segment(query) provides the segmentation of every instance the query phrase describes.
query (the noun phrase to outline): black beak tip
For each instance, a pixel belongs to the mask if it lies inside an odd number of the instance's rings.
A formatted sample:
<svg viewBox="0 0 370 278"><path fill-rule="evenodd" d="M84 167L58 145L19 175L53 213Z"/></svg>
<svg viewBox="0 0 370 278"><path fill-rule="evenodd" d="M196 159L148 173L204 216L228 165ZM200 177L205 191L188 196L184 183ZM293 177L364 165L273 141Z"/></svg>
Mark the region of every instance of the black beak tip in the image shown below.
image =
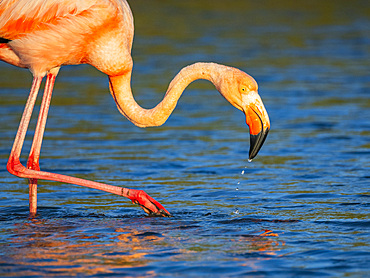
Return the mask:
<svg viewBox="0 0 370 278"><path fill-rule="evenodd" d="M252 160L258 153L262 146L265 141L266 138L269 131L269 128L266 128L266 130L262 131L256 135L250 135L250 145L249 156L249 160Z"/></svg>

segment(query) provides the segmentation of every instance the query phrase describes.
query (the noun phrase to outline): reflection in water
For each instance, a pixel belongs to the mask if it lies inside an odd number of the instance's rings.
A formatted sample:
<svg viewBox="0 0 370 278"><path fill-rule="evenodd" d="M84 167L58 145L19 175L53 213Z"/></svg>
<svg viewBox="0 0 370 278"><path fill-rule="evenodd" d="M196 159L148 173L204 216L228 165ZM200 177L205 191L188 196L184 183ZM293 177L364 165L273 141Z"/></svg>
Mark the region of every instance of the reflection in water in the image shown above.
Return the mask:
<svg viewBox="0 0 370 278"><path fill-rule="evenodd" d="M18 253L9 254L7 262L18 261L27 269L18 275L37 275L42 268L44 273L51 273L55 275L78 274L83 274L92 275L100 273L110 273L111 267L138 267L146 265L148 261L145 257L153 248L153 244L157 244L163 240L163 237L153 234L146 235L134 230L119 228L111 228L107 225L100 227L88 227L93 231L85 230L81 230L80 226L76 225L76 221L71 222L57 221L34 220L26 224L18 225L14 231L15 236L12 240L12 244L24 247L11 250ZM108 237L111 243L107 244ZM95 250L91 253L89 250ZM85 219L80 222L84 223ZM32 269L35 269L34 274Z"/></svg>
<svg viewBox="0 0 370 278"><path fill-rule="evenodd" d="M184 260L193 261L198 261L202 253L222 252L218 247L203 239L196 232L193 236L168 237L167 233L150 232L146 222L139 219L135 222L141 227L135 229L134 225L127 225L123 222L115 220L99 221L92 219L73 219L59 220L33 219L28 222L16 225L12 232L13 236L6 248L7 258L0 260L2 266L9 267L16 262L18 266L17 276L48 275L62 276L69 275L90 275L116 273L123 273L127 270L148 266L157 261L167 261L180 262ZM268 229L248 235L228 236L219 238L230 247L229 251L234 259L254 270L258 270L259 266L255 263L256 257L252 253L265 254L256 260L268 260L276 255L283 243L274 238L279 236ZM170 224L173 231L180 222L176 221ZM148 269L147 276L152 272ZM185 226L180 226L182 230Z"/></svg>

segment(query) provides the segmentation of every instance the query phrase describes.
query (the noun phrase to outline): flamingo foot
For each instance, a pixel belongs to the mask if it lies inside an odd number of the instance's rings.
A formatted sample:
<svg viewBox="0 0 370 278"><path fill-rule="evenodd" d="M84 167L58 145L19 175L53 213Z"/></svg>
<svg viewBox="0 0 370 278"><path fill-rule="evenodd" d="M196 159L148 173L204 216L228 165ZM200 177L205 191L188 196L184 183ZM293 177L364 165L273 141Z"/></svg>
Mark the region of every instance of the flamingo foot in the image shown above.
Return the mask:
<svg viewBox="0 0 370 278"><path fill-rule="evenodd" d="M129 194L128 198L133 202L131 203L139 205L149 216L157 216L170 217L171 215L162 205L153 198L148 195L147 193L142 190L129 189L128 196Z"/></svg>

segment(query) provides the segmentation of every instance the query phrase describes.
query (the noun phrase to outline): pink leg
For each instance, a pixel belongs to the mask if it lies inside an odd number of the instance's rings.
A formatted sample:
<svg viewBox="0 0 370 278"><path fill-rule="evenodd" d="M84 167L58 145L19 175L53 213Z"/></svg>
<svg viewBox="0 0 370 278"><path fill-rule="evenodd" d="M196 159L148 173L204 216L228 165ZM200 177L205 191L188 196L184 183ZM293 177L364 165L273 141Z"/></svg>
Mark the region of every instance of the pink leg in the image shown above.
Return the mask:
<svg viewBox="0 0 370 278"><path fill-rule="evenodd" d="M53 88L56 76L59 70L59 68L50 73L48 73L43 97L40 109L39 115L31 148L30 153L27 164L27 168L38 171L40 170L39 163L39 159L41 148L47 117L51 99L52 93ZM30 214L34 216L37 211L37 179L29 178L29 194Z"/></svg>
<svg viewBox="0 0 370 278"><path fill-rule="evenodd" d="M42 79L42 77L34 77L30 93L23 113L19 127L13 146L8 162L7 166L9 173L16 174L12 170L12 166L13 166L19 163L19 159L24 141L26 134L27 129L29 124L33 109L37 96ZM30 185L29 191L30 211L31 216L36 214L37 190L37 184L32 186Z"/></svg>
<svg viewBox="0 0 370 278"><path fill-rule="evenodd" d="M82 179L63 175L40 171L38 163L43 135L50 101L53 87L57 71L54 73L49 73L47 79L45 91L35 132L34 139L31 149L30 156L27 164L27 168L20 163L20 157L21 151L31 116L34 105L40 85L42 77L35 77L32 86L31 90L20 124L7 165L8 172L17 176L29 179L30 189L30 212L32 216L36 213L37 205L37 180L40 179L56 181L84 186L101 190L122 196L128 198L134 203L139 205L144 211L150 215L155 215L170 216L170 213L158 202L141 190L129 189L105 184Z"/></svg>

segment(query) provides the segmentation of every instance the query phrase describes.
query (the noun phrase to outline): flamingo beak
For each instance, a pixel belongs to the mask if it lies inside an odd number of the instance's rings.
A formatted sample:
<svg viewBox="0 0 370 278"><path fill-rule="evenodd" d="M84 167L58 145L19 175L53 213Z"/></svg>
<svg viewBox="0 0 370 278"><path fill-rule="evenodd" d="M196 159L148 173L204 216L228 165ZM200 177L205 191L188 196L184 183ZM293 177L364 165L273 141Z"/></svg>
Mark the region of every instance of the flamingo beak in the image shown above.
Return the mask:
<svg viewBox="0 0 370 278"><path fill-rule="evenodd" d="M268 133L270 129L270 123L268 115L260 98L257 93L257 96L252 99L254 100L249 99L248 103L245 107L244 112L246 116L246 122L249 127L250 131L250 141L249 160L252 160L258 153L266 139Z"/></svg>

